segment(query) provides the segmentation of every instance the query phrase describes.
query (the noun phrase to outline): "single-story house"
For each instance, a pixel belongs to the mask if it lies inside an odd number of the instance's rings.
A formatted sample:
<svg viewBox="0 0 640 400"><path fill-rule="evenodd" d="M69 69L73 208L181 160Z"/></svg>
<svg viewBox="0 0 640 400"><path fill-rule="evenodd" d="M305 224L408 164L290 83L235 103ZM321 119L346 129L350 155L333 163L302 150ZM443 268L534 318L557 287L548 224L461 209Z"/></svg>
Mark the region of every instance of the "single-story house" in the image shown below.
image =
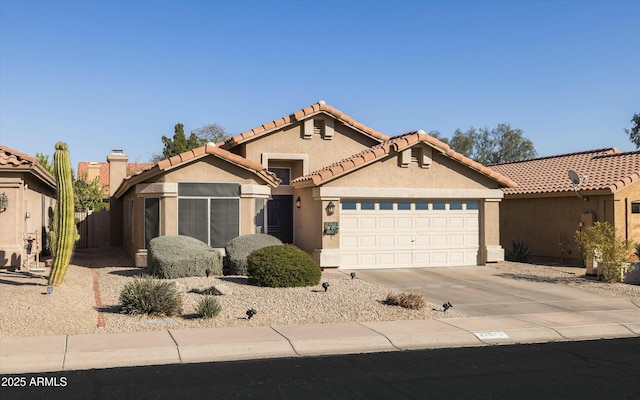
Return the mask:
<svg viewBox="0 0 640 400"><path fill-rule="evenodd" d="M0 268L17 267L35 267L36 256L43 248L44 239L48 233L49 219L49 208L55 206L56 198L56 180L39 162L37 158L0 144Z"/></svg>
<svg viewBox="0 0 640 400"><path fill-rule="evenodd" d="M254 233L269 233L310 253L323 268L341 267L345 269L477 265L502 260L505 254L499 242L499 204L503 197L502 189L516 186L510 179L453 151L445 144L419 130L391 138L368 127L321 101L294 113L234 136L223 143L206 145L163 161L146 170L110 184L116 188L112 200L121 204L111 209L121 226L122 245L136 260L136 265L146 265L146 249L150 240L155 236L181 234L195 237L216 248L223 248L227 241L239 235Z"/></svg>
<svg viewBox="0 0 640 400"><path fill-rule="evenodd" d="M614 148L606 148L489 166L492 169L518 183L516 187L504 188L505 196L500 205L500 244L509 250L513 240L525 240L528 244L533 256L541 260L569 263L584 263L575 243L575 233L597 221L610 223L616 227L620 237L636 243L640 242L640 151L622 152ZM575 186L569 176L569 170L574 172Z"/></svg>

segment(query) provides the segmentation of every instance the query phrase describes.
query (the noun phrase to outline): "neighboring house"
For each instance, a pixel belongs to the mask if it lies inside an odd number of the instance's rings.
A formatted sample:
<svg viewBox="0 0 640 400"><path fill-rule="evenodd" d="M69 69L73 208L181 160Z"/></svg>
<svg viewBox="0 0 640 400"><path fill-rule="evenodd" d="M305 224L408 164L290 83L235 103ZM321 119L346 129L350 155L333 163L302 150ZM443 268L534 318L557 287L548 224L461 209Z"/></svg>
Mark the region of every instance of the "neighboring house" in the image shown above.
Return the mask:
<svg viewBox="0 0 640 400"><path fill-rule="evenodd" d="M55 207L56 191L56 185L55 178L41 166L37 158L2 145L0 147L0 268L12 267L35 266L35 256L43 247L43 237L46 238L49 224L49 207ZM29 246L31 251L26 251Z"/></svg>
<svg viewBox="0 0 640 400"><path fill-rule="evenodd" d="M112 211L119 209L122 226L122 245L136 260L136 265L146 265L146 249L150 240L155 236L181 234L195 237L216 248L223 248L227 241L239 235L261 232L279 237L283 242L292 243L313 255L322 267L340 267L345 269L476 265L502 260L504 253L499 243L499 204L503 196L502 188L516 186L511 180L453 151L445 144L419 130L392 138L363 125L322 101L294 113L235 136L217 145L211 143L160 162L153 167L111 185L118 188L113 195Z"/></svg>
<svg viewBox="0 0 640 400"><path fill-rule="evenodd" d="M640 242L640 151L621 152L614 148L607 148L496 165L489 167L517 182L517 187L504 189L505 197L500 206L500 242L505 249L511 249L513 240L523 240L528 243L533 256L542 260L559 261L565 263L583 263L575 242L575 233L597 221L608 222L616 227L620 236L633 242ZM576 171L582 181L575 189L568 175L570 170Z"/></svg>
<svg viewBox="0 0 640 400"><path fill-rule="evenodd" d="M98 178L98 184L105 189L105 198L109 198L109 191L110 175L109 162L102 162L92 161L88 162L84 161L78 163L77 172L77 180L83 179L86 183L91 183L94 179ZM152 167L154 163L126 163L126 176L130 175ZM113 154L123 154L122 150L113 150Z"/></svg>

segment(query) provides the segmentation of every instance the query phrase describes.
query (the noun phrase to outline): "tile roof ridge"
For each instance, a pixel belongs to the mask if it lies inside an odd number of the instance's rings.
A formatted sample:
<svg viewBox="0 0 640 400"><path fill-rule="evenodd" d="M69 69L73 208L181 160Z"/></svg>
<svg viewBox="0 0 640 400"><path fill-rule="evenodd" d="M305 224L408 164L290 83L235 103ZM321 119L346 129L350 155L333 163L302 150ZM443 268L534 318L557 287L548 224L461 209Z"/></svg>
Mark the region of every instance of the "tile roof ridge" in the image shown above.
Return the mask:
<svg viewBox="0 0 640 400"><path fill-rule="evenodd" d="M594 156L593 159L599 159L603 158L612 157L624 156L640 154L640 149L636 150L622 152L614 148L617 152L612 153L608 154L603 154Z"/></svg>
<svg viewBox="0 0 640 400"><path fill-rule="evenodd" d="M217 147L229 149L255 136L261 135L291 123L322 112L329 114L338 120L349 126L381 141L390 140L389 136L375 130L355 120L348 115L328 104L323 99L309 106L296 111L288 115L261 125L249 130L242 132L227 139Z"/></svg>
<svg viewBox="0 0 640 400"><path fill-rule="evenodd" d="M6 154L15 156L17 159L26 161L29 163L36 164L40 164L40 163L37 157L24 153L10 147L4 145L0 145L0 151L4 152Z"/></svg>
<svg viewBox="0 0 640 400"><path fill-rule="evenodd" d="M582 155L590 154L595 153L607 153L611 156L620 152L614 147L608 147L610 148L605 148L575 152L555 155L539 157L522 160L493 164L488 165L488 167L499 166L513 164L535 161L551 159ZM593 157L599 156L608 155L607 154L599 154Z"/></svg>

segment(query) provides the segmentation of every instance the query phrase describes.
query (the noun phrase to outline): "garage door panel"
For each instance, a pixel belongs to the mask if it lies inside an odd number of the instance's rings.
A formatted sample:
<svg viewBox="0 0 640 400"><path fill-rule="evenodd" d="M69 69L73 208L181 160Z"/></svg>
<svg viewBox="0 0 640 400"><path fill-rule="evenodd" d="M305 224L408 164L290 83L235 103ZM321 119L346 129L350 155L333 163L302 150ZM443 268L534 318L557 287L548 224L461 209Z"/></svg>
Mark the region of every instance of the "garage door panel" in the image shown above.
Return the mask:
<svg viewBox="0 0 640 400"><path fill-rule="evenodd" d="M479 251L479 210L450 210L448 205L445 209L431 210L421 209L417 211L398 210L396 205L394 210L383 209L365 210L341 210L340 229L340 243L342 268L386 268L476 265ZM388 200L395 203L399 201Z"/></svg>
<svg viewBox="0 0 640 400"><path fill-rule="evenodd" d="M360 247L371 247L375 248L376 246L376 236L374 235L369 235L365 236L360 236L359 239L359 243Z"/></svg>

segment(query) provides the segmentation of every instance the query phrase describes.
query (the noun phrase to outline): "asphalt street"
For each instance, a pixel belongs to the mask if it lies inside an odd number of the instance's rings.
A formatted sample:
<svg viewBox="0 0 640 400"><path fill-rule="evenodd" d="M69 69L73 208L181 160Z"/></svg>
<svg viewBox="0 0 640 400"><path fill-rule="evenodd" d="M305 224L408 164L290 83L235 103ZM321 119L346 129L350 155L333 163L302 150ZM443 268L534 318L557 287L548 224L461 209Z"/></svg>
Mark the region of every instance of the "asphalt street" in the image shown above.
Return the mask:
<svg viewBox="0 0 640 400"><path fill-rule="evenodd" d="M491 399L640 399L640 338L606 340L411 351L350 355L135 367L2 376L1 398L8 399L205 399Z"/></svg>

